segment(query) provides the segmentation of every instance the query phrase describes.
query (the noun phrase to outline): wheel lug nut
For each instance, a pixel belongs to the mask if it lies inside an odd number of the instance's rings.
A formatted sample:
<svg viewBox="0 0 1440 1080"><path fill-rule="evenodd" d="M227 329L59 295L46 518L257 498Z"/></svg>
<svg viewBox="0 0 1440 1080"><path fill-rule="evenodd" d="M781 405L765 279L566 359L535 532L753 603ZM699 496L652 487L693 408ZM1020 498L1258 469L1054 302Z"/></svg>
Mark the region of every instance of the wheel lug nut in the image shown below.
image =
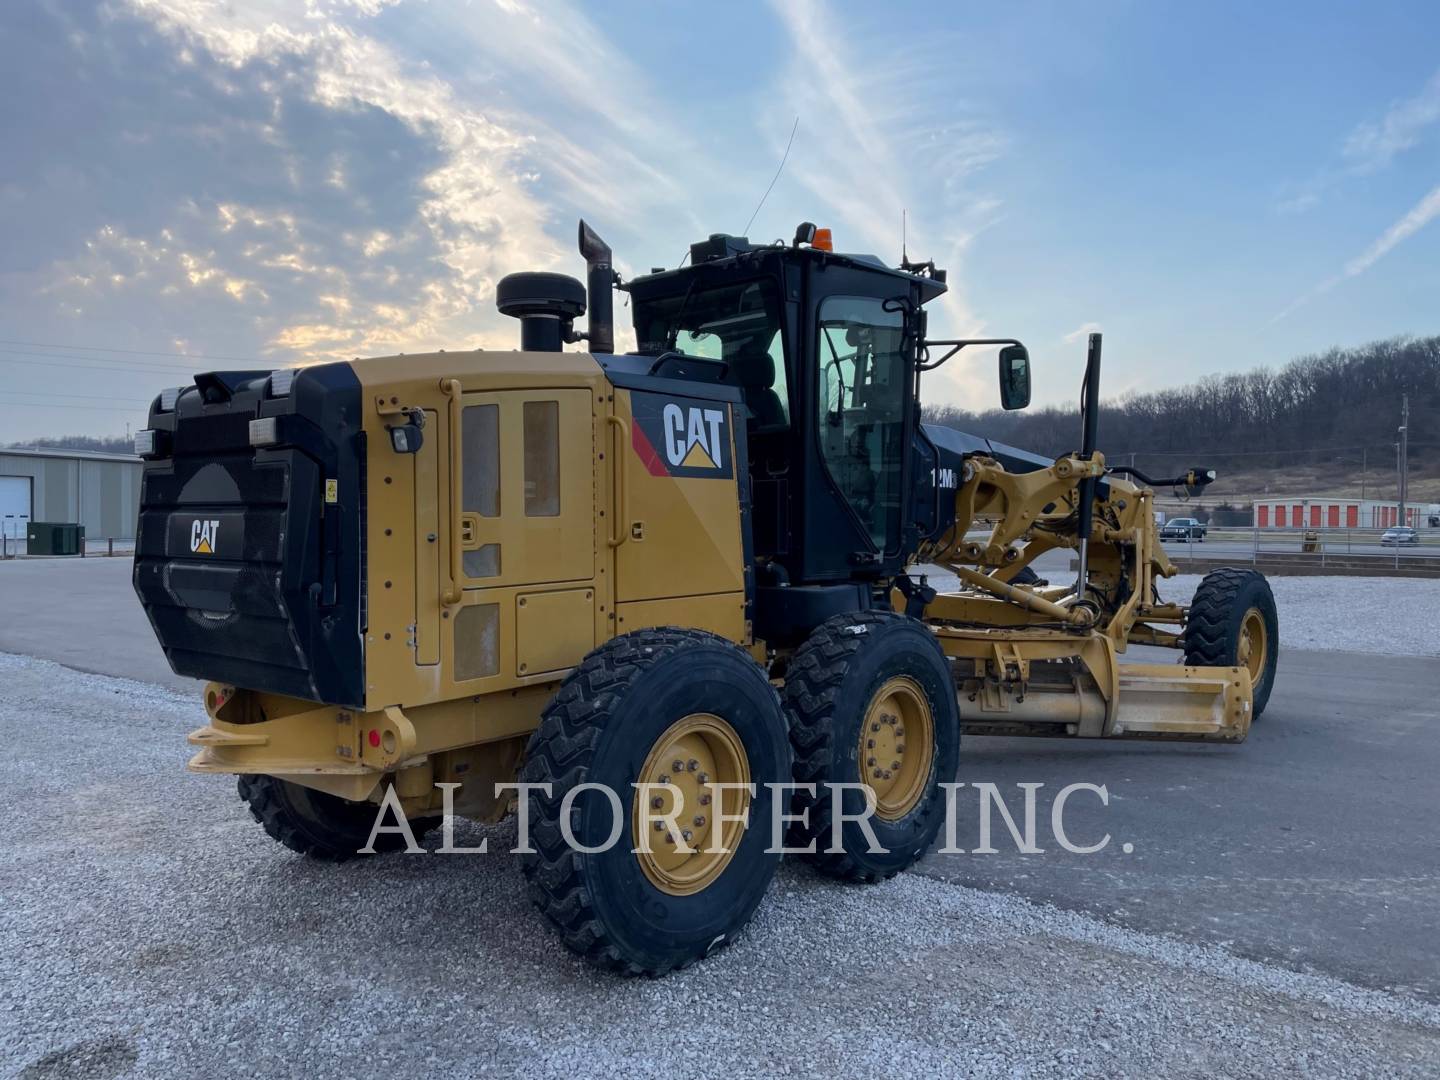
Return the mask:
<svg viewBox="0 0 1440 1080"><path fill-rule="evenodd" d="M693 818L693 823L697 828L705 826L706 818L702 815L698 815Z"/></svg>
<svg viewBox="0 0 1440 1080"><path fill-rule="evenodd" d="M896 752L903 754L905 750L904 743L897 743L896 748Z"/></svg>
<svg viewBox="0 0 1440 1080"><path fill-rule="evenodd" d="M711 803L712 799L711 795L707 793L700 795L698 800L701 805L708 805Z"/></svg>
<svg viewBox="0 0 1440 1080"><path fill-rule="evenodd" d="M876 741L873 739L867 739L867 749L874 749L876 745Z"/></svg>
<svg viewBox="0 0 1440 1080"><path fill-rule="evenodd" d="M699 764L698 760L693 758L688 760L686 768L687 767L688 771L694 772L699 768Z"/></svg>
<svg viewBox="0 0 1440 1080"><path fill-rule="evenodd" d="M892 762L891 769L898 770L900 766L899 760Z"/></svg>
<svg viewBox="0 0 1440 1080"><path fill-rule="evenodd" d="M877 764L877 760L874 756L870 756L867 760L867 765L872 767Z"/></svg>
<svg viewBox="0 0 1440 1080"><path fill-rule="evenodd" d="M660 796L656 796L652 798L651 803L652 808L659 809L663 806L664 799Z"/></svg>
<svg viewBox="0 0 1440 1080"><path fill-rule="evenodd" d="M659 832L664 830L664 823L661 821L654 821L654 827L655 831Z"/></svg>
<svg viewBox="0 0 1440 1080"><path fill-rule="evenodd" d="M659 785L664 786L669 785L671 779L669 775L662 774L658 779Z"/></svg>
<svg viewBox="0 0 1440 1080"><path fill-rule="evenodd" d="M677 759L672 762L672 772L679 772L684 771L684 764L681 760Z"/></svg>
<svg viewBox="0 0 1440 1080"><path fill-rule="evenodd" d="M687 845L693 838L693 832L687 829L682 831L682 838Z"/></svg>
<svg viewBox="0 0 1440 1080"><path fill-rule="evenodd" d="M871 731L878 733L880 729L880 725L877 721L871 724Z"/></svg>
<svg viewBox="0 0 1440 1080"><path fill-rule="evenodd" d="M879 779L883 778L883 774L881 770L877 768L873 772L873 776L875 779Z"/></svg>

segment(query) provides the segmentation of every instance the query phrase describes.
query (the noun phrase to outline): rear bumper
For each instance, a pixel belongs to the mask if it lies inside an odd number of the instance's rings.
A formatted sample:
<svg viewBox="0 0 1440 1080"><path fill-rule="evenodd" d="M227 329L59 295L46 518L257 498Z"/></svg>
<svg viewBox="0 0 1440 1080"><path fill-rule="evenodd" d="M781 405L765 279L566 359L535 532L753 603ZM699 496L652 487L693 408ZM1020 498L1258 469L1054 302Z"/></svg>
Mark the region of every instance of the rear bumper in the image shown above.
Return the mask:
<svg viewBox="0 0 1440 1080"><path fill-rule="evenodd" d="M417 740L415 728L403 711L395 707L372 713L261 696L227 686L212 683L205 693L209 724L188 734L188 742L198 749L187 765L191 771L203 773L275 775L355 801L367 799L387 772L392 772L414 754ZM273 718L259 718L274 710Z"/></svg>

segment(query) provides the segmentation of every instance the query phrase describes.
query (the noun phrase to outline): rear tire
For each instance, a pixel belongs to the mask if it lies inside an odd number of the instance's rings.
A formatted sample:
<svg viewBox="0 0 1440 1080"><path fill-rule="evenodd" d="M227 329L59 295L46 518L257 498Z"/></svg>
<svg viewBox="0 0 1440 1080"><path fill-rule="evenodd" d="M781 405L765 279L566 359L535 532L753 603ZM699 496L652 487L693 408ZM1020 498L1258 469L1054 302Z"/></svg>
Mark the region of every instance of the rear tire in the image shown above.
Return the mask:
<svg viewBox="0 0 1440 1080"><path fill-rule="evenodd" d="M1210 572L1204 577L1191 605L1181 640L1186 664L1201 666L1242 666L1250 669L1253 689L1253 718L1257 719L1264 711L1273 688L1279 652L1278 615L1272 591L1264 575L1258 571L1238 568L1222 568Z"/></svg>
<svg viewBox="0 0 1440 1080"><path fill-rule="evenodd" d="M530 741L521 777L525 783L552 785L551 794L527 792L532 851L520 854L532 899L569 948L600 969L628 975L658 975L686 966L730 942L754 914L780 862L780 850L769 851L775 784L790 777L791 757L780 700L759 665L733 643L704 631L661 627L624 634L595 650L565 680ZM565 793L584 783L605 785L619 795L622 809L619 839L605 851L575 851L560 830ZM666 845L668 831L647 836L654 853L636 853L637 783L667 784L688 793L681 823L694 829L689 857ZM691 807L708 782L747 782L756 785L748 806L749 826L728 831L722 844L712 842L710 806ZM567 816L574 840L588 848L603 846L612 833L613 805L604 792L588 789L575 798ZM681 776L672 776L671 756L682 762ZM738 793L721 791L722 802Z"/></svg>
<svg viewBox="0 0 1440 1080"><path fill-rule="evenodd" d="M806 822L795 826L789 844L802 847L814 840L816 852L806 856L825 874L844 879L871 882L890 878L925 855L945 818L945 799L940 784L952 780L958 766L960 733L956 693L950 667L934 635L919 621L894 612L870 611L836 616L819 626L796 653L786 676L785 701L790 718L796 783L817 785L815 795L797 790L792 812L807 814ZM878 808L869 821L884 852L870 852L868 839L857 824L848 820L841 828L839 851L827 852L833 841L834 803L828 783L871 784ZM865 806L864 792L856 789L842 791L841 806L847 815L859 813Z"/></svg>
<svg viewBox="0 0 1440 1080"><path fill-rule="evenodd" d="M252 816L274 840L299 853L323 861L340 862L361 856L360 849L366 846L380 808L377 804L352 802L269 775L248 774L239 776L237 786L239 795L248 805ZM404 850L407 845L402 835L383 832L374 839L375 854ZM412 821L409 825L416 839L438 824L437 818ZM393 824L393 817L387 813L387 824Z"/></svg>

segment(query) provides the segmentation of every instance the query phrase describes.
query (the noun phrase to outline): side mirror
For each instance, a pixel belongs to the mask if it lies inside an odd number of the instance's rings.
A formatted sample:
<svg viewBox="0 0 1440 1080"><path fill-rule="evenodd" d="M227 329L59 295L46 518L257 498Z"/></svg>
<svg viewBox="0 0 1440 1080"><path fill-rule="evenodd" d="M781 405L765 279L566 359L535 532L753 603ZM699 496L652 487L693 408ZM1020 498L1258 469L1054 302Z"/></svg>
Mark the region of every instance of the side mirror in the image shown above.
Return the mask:
<svg viewBox="0 0 1440 1080"><path fill-rule="evenodd" d="M1002 407L1007 411L1025 408L1031 401L1031 382L1028 352L1023 345L1014 344L1003 347L999 353L999 380Z"/></svg>

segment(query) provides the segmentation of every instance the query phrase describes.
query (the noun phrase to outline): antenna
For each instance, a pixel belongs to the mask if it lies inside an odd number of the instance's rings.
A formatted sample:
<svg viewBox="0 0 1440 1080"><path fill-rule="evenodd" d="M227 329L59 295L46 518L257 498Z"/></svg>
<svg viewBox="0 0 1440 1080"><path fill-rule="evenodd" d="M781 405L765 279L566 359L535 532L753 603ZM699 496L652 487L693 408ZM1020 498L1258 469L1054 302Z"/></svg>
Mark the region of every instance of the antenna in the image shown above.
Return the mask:
<svg viewBox="0 0 1440 1080"><path fill-rule="evenodd" d="M741 232L741 235L748 235L748 231L764 204L780 176L786 163L798 129L799 117L797 113L780 163L771 181ZM677 269L683 266L690 253L688 248L677 265Z"/></svg>
<svg viewBox="0 0 1440 1080"><path fill-rule="evenodd" d="M908 211L902 207L902 268L908 265L907 234L907 219Z"/></svg>
<svg viewBox="0 0 1440 1080"><path fill-rule="evenodd" d="M798 127L799 118L797 114L781 161L775 174L745 226L741 231L741 235L747 235L750 228L779 178L787 161Z"/></svg>

